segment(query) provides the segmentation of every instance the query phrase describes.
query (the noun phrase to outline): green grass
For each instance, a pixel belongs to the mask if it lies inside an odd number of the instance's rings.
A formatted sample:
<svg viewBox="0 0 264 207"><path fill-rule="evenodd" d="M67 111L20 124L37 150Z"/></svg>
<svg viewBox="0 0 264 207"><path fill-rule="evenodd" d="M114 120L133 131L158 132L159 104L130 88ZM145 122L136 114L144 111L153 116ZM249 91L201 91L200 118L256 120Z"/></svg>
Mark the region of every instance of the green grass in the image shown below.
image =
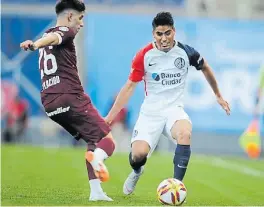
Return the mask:
<svg viewBox="0 0 264 207"><path fill-rule="evenodd" d="M1 172L1 199L2 205L32 205L36 206L59 205L127 205L155 205L159 206L156 196L156 188L162 180L172 175L172 155L153 155L147 164L145 172L138 184L136 191L132 196L124 196L122 192L122 186L124 181L131 170L128 161L127 154L116 154L110 159L106 161L111 175L111 180L103 185L104 190L114 199L114 202L89 202L89 186L84 158L84 149L77 149L63 148L57 149L36 147L18 146L10 146L2 145L1 149L2 153ZM226 169L225 166L213 165L217 162L216 157L193 155L184 181L188 191L187 202L187 206L200 205L218 205L225 206L230 205L234 206L264 205L264 167L263 160L257 161L253 161L241 159L222 158L223 162L228 164L231 168ZM251 171L244 173L240 172L240 167L248 167ZM253 171L260 173L254 176L250 175ZM232 170L232 163L237 168Z"/></svg>

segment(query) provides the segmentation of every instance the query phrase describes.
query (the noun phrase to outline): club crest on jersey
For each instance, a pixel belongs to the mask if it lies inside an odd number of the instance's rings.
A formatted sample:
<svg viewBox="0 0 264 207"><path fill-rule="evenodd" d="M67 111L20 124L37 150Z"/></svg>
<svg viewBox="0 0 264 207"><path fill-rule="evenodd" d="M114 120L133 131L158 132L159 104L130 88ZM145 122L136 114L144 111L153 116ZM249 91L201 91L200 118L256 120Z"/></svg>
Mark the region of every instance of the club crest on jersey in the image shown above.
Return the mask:
<svg viewBox="0 0 264 207"><path fill-rule="evenodd" d="M182 69L185 65L185 60L183 58L179 57L174 61L175 66L179 69Z"/></svg>
<svg viewBox="0 0 264 207"><path fill-rule="evenodd" d="M69 29L68 27L59 27L59 30L62 31L66 32L70 30Z"/></svg>

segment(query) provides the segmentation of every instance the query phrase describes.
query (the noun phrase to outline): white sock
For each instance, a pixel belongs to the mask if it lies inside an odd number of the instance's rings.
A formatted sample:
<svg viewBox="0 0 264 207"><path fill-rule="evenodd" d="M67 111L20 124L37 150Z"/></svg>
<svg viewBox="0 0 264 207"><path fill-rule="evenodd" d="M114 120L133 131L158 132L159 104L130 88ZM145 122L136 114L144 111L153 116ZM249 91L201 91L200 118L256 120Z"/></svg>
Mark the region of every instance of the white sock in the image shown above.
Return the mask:
<svg viewBox="0 0 264 207"><path fill-rule="evenodd" d="M102 149L100 148L96 148L94 152L94 154L97 160L102 161L103 161L108 158L108 156L106 152Z"/></svg>
<svg viewBox="0 0 264 207"><path fill-rule="evenodd" d="M101 181L98 179L91 179L93 180L89 180L90 188L92 194L92 192L95 193L103 192L101 185Z"/></svg>

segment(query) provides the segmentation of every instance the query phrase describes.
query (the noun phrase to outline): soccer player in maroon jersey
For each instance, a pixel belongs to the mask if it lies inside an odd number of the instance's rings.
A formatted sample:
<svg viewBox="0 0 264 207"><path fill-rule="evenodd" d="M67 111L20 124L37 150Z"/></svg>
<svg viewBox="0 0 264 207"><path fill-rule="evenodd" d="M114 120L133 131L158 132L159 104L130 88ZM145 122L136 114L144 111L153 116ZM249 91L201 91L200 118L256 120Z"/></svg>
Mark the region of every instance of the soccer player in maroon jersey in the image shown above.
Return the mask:
<svg viewBox="0 0 264 207"><path fill-rule="evenodd" d="M88 174L91 191L89 201L95 201L99 200L112 201L103 191L101 187L101 182L106 182L109 178L109 174L107 169L103 162L107 158L111 156L115 148L113 138L109 127L93 106L89 97L85 94L79 78L76 62L76 57L75 46L73 41L77 33L84 25L83 20L85 9L85 4L79 0L59 0L55 8L57 16L57 21L56 26L49 29L44 33L43 37L34 42L30 40L26 40L19 45L24 50L30 50L32 51L39 50L39 67L42 83L41 100L47 115L54 121L60 125L72 135L77 140L82 139L86 141L87 145L87 151L85 155Z"/></svg>

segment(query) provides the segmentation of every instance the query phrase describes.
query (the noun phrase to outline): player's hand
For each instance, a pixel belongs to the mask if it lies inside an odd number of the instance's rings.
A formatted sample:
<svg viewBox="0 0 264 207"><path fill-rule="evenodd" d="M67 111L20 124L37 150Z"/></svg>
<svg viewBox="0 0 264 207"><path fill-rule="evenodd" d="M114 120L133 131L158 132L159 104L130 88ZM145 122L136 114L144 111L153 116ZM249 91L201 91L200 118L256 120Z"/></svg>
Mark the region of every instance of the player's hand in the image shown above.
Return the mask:
<svg viewBox="0 0 264 207"><path fill-rule="evenodd" d="M217 97L217 101L226 112L227 115L230 115L230 108L228 102L226 101L221 97Z"/></svg>
<svg viewBox="0 0 264 207"><path fill-rule="evenodd" d="M38 49L34 43L34 42L30 40L27 40L23 42L20 44L21 49L25 50L25 51L29 50L34 51Z"/></svg>

